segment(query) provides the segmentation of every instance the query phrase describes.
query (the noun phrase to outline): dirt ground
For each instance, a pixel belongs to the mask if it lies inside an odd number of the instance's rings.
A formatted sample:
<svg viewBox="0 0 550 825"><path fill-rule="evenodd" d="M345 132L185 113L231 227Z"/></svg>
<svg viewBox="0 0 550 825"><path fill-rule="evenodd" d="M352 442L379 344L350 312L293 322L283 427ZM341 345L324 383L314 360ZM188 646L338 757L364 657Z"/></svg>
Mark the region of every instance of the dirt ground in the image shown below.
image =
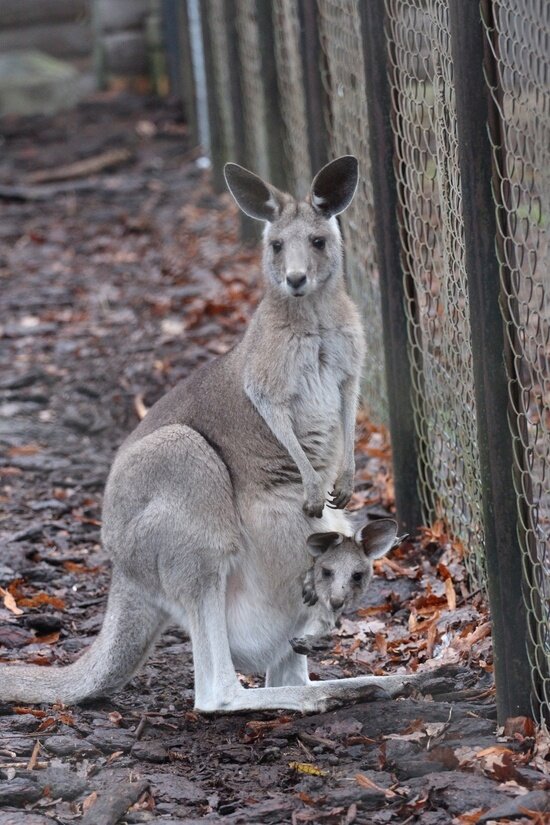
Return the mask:
<svg viewBox="0 0 550 825"><path fill-rule="evenodd" d="M116 448L154 400L198 365L227 351L241 333L260 295L259 254L238 241L239 219L228 195L215 195L197 152L189 147L177 108L132 96L104 96L56 118L5 119L0 164L0 587L0 662L68 663L91 641L102 621L110 567L99 543L102 490ZM460 547L436 523L378 567L378 574L360 611L344 619L330 649L319 651L310 664L314 677L429 670L442 663L465 665L455 678L434 679L428 695L358 704L318 716L277 713L209 717L194 713L190 643L175 626L165 633L144 670L116 697L80 707L0 707L0 825L39 825L79 821L88 825L143 822L190 823L203 819L228 823L409 823L544 822L549 805L548 736L525 717L509 720L504 731L496 728L489 623L482 594L469 590ZM360 517L380 517L393 508L387 434L363 418L358 426L357 489L352 505ZM87 160L92 164L66 169L67 165Z"/></svg>

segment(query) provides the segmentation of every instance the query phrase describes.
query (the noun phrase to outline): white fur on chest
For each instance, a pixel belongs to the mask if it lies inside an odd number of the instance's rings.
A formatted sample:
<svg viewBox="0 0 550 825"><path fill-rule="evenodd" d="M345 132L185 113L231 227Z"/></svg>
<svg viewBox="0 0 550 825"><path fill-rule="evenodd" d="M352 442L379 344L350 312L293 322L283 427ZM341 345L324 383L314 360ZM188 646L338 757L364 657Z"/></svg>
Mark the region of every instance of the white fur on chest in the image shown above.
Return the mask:
<svg viewBox="0 0 550 825"><path fill-rule="evenodd" d="M291 399L291 410L298 430L308 430L313 425L318 429L332 428L339 419L341 404L341 388L343 382L354 369L348 339L336 331L332 331L317 335L303 336L296 343L294 368L296 372L294 393Z"/></svg>

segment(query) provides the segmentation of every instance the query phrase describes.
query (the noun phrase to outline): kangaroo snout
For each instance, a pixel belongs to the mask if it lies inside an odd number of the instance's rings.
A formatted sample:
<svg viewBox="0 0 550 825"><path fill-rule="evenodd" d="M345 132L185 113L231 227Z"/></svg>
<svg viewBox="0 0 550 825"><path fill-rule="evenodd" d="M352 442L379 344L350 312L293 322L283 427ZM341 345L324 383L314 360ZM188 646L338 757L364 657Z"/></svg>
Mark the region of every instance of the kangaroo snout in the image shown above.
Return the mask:
<svg viewBox="0 0 550 825"><path fill-rule="evenodd" d="M295 271L287 273L286 277L286 282L289 289L293 295L298 296L304 294L304 288L307 282L307 276L305 272L301 271Z"/></svg>
<svg viewBox="0 0 550 825"><path fill-rule="evenodd" d="M344 598L332 596L330 598L330 604L333 609L336 610L341 609L344 604Z"/></svg>

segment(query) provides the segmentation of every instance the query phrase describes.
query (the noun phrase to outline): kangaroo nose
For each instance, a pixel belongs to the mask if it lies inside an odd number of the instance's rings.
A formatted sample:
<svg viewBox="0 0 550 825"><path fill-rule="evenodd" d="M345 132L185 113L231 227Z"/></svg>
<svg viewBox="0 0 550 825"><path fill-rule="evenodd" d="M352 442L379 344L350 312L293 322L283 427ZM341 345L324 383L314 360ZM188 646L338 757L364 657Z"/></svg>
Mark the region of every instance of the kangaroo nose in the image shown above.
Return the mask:
<svg viewBox="0 0 550 825"><path fill-rule="evenodd" d="M292 272L287 275L286 278L287 283L291 288L295 290L300 288L304 286L307 280L306 274L302 272Z"/></svg>
<svg viewBox="0 0 550 825"><path fill-rule="evenodd" d="M331 607L336 610L341 608L342 607L344 603L344 599L339 598L335 597L331 597L330 600Z"/></svg>

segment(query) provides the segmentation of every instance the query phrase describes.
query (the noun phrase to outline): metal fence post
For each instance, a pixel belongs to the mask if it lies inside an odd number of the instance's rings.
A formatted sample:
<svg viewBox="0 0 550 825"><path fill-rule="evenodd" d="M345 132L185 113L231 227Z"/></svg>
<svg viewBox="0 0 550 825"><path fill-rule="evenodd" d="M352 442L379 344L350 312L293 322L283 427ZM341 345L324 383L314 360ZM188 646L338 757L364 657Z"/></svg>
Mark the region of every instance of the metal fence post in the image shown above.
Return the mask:
<svg viewBox="0 0 550 825"><path fill-rule="evenodd" d="M388 58L385 31L385 0L370 0L359 4L361 15L367 101L369 120L369 133L375 215L375 234L378 256L390 432L392 445L395 494L397 515L402 529L413 532L422 522L421 507L418 491L418 458L412 398L414 390L409 359L408 324L405 309L405 283L400 253L401 245L398 217L398 204L394 163L394 141L391 124L392 100L388 71Z"/></svg>
<svg viewBox="0 0 550 825"><path fill-rule="evenodd" d="M208 0L200 0L200 11L207 92L208 116L210 139L210 151L212 163L212 179L214 190L219 193L225 191L225 181L223 175L223 164L228 158L227 134L219 107L216 93L217 89L212 32L212 19L209 13L209 7Z"/></svg>
<svg viewBox="0 0 550 825"><path fill-rule="evenodd" d="M513 440L507 416L509 401L505 359L507 344L499 302L501 291L499 266L495 250L496 228L495 206L492 195L493 157L487 130L490 110L490 96L484 80L485 37L478 3L449 0L449 8L456 103L466 265L467 269L473 361L476 396L478 437L481 467L488 587L492 621L497 710L500 723L510 716L529 715L531 682L527 652L527 625L523 594L522 560L518 538L517 502L513 482Z"/></svg>
<svg viewBox="0 0 550 825"><path fill-rule="evenodd" d="M184 116L189 129L189 135L192 146L196 146L200 141L199 136L195 88L196 88L191 48L191 38L187 6L187 2L179 3L175 0L162 0L162 20L167 53L170 80L171 92L181 100Z"/></svg>
<svg viewBox="0 0 550 825"><path fill-rule="evenodd" d="M268 157L270 172L270 182L279 188L285 191L292 185L288 173L288 160L285 149L285 130L279 91L273 28L272 12L269 4L262 0L256 0L256 7L258 27L258 36L261 53L262 74L265 99L267 103L265 108Z"/></svg>
<svg viewBox="0 0 550 825"><path fill-rule="evenodd" d="M314 174L329 161L327 149L328 143L325 125L325 119L324 90L321 78L321 60L322 52L319 39L318 12L316 0L303 0L298 5L300 17L303 73L306 109L308 126L309 150L312 170Z"/></svg>

